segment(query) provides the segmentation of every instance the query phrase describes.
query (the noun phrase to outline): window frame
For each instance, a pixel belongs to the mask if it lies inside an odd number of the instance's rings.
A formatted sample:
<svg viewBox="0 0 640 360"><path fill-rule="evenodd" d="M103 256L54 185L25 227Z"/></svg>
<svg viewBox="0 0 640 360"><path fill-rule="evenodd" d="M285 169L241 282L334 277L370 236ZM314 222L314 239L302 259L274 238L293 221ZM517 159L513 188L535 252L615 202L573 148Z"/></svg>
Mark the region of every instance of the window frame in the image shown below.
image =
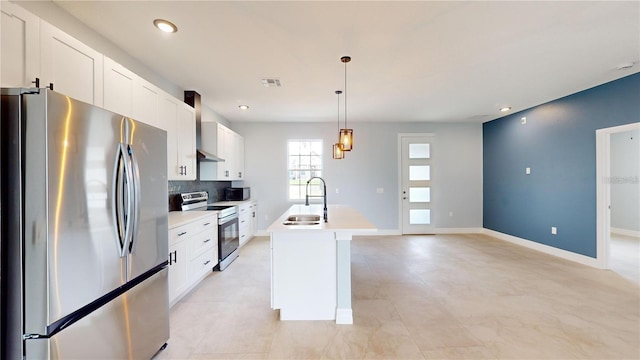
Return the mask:
<svg viewBox="0 0 640 360"><path fill-rule="evenodd" d="M314 172L313 176L322 176L324 165L324 140L317 138L313 139L307 138L292 138L287 140L286 149L287 186L286 190L287 194L287 200L290 202L299 203L305 201L306 183L307 179L311 178ZM292 181L296 179L291 177L292 172L304 172L304 169L300 166L296 168L291 166L291 156L309 156L309 167L307 171L310 174L300 175L297 177L298 183L298 197L292 197ZM292 154L291 148L293 142L302 143L309 143L307 154L298 150L298 154ZM310 194L317 195L321 182L315 183L315 182L310 185ZM315 156L319 157L318 168L312 169L313 162L311 158ZM321 150L319 153L314 153L313 148ZM310 202L317 202L315 197L310 199Z"/></svg>

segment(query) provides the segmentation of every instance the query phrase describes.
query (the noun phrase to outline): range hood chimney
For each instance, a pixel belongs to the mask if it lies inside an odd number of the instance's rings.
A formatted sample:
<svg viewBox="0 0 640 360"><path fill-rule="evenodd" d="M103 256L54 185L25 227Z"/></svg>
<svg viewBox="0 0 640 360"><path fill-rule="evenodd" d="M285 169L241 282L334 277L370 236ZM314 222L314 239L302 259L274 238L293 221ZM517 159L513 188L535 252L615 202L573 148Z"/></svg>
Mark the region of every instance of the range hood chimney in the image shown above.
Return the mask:
<svg viewBox="0 0 640 360"><path fill-rule="evenodd" d="M225 160L203 150L201 146L201 135L202 137L201 128L201 98L200 94L195 91L184 91L184 102L191 106L195 109L196 123L196 147L198 163L197 166L197 173L200 174L200 162L204 161L213 162L224 162Z"/></svg>

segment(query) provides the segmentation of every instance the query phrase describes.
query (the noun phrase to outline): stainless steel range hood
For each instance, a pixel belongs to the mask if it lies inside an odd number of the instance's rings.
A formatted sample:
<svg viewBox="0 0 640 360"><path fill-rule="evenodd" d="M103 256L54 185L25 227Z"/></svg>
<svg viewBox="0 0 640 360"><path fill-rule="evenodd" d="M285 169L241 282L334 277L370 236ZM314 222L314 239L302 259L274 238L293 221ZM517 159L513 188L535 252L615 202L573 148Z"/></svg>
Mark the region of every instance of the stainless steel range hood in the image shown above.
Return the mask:
<svg viewBox="0 0 640 360"><path fill-rule="evenodd" d="M224 162L225 160L209 152L203 150L202 147L201 136L202 138L201 123L201 101L200 94L194 91L184 91L185 103L195 108L196 115L196 143L198 166L198 175L199 173L199 162Z"/></svg>
<svg viewBox="0 0 640 360"><path fill-rule="evenodd" d="M197 151L197 159L198 161L211 162L224 162L225 160L207 152L203 150L199 149Z"/></svg>

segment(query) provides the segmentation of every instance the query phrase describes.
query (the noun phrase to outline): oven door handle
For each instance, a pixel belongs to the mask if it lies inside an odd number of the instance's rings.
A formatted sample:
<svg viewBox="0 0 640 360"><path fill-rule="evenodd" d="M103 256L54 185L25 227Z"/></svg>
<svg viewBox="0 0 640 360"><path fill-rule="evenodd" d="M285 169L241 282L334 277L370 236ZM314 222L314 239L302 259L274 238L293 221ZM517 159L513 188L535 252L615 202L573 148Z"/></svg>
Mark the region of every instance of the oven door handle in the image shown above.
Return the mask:
<svg viewBox="0 0 640 360"><path fill-rule="evenodd" d="M238 219L238 215L237 213L223 218L220 218L218 221L218 225L222 225L234 220Z"/></svg>

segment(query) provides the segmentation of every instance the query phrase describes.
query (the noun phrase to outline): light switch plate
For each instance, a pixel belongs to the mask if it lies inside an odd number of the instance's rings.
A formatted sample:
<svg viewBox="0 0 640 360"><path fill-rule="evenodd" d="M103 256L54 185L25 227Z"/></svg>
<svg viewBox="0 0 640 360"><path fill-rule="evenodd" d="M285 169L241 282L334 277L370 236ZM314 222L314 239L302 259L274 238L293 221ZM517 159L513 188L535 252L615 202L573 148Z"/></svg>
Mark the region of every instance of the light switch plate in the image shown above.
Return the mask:
<svg viewBox="0 0 640 360"><path fill-rule="evenodd" d="M527 175L531 174L531 168L529 167L528 166L525 170L525 172Z"/></svg>
<svg viewBox="0 0 640 360"><path fill-rule="evenodd" d="M553 235L557 235L557 228L555 227L551 227L551 234Z"/></svg>

